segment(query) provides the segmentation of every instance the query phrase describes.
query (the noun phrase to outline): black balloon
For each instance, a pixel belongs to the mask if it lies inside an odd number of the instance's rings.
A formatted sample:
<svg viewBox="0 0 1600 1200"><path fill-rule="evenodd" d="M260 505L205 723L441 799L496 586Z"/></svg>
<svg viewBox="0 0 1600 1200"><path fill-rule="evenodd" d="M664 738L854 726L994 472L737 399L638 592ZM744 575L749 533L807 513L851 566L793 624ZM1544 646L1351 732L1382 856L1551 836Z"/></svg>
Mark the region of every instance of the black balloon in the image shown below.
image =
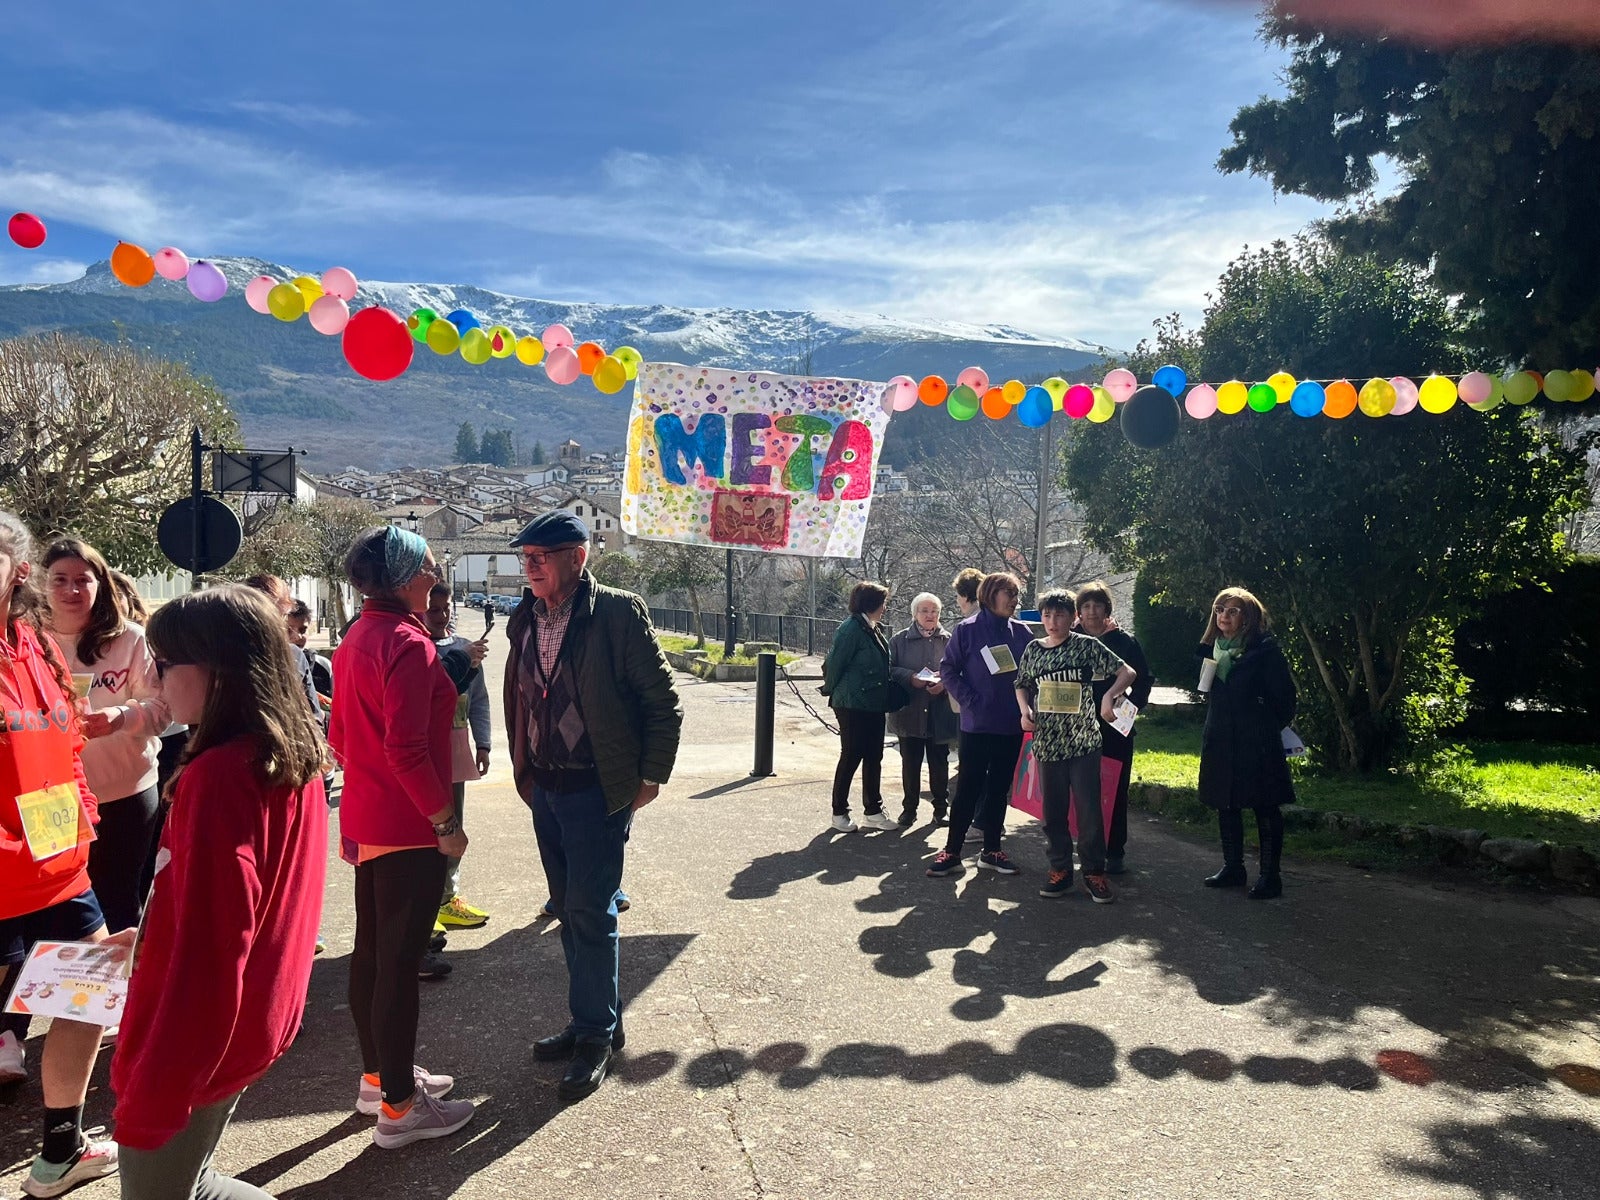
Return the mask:
<svg viewBox="0 0 1600 1200"><path fill-rule="evenodd" d="M1152 450L1165 446L1174 440L1181 422L1177 399L1161 387L1149 385L1137 389L1122 407L1121 427L1127 441L1138 448Z"/></svg>

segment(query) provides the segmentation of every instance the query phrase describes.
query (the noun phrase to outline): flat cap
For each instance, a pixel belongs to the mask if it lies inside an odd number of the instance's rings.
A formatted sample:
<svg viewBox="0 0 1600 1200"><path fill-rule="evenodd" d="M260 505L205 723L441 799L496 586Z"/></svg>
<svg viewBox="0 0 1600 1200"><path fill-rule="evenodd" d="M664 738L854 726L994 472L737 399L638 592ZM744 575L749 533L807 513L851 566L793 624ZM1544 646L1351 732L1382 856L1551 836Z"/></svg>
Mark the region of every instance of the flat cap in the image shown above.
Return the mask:
<svg viewBox="0 0 1600 1200"><path fill-rule="evenodd" d="M527 546L548 548L586 543L590 540L590 532L584 521L565 510L555 510L540 515L529 522L509 544L513 548Z"/></svg>

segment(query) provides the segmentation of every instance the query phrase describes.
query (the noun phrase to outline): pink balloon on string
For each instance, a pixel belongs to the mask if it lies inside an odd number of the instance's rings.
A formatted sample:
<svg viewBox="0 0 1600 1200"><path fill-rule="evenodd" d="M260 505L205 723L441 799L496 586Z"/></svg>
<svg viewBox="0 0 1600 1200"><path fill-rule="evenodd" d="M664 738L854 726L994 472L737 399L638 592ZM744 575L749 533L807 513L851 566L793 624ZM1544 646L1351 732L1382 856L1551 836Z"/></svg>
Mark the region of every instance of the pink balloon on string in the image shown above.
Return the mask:
<svg viewBox="0 0 1600 1200"><path fill-rule="evenodd" d="M886 397L892 412L908 411L918 404L917 382L905 375L898 375L889 380L886 392Z"/></svg>
<svg viewBox="0 0 1600 1200"><path fill-rule="evenodd" d="M1393 378L1389 381L1395 390L1396 396L1395 403L1389 415L1396 416L1403 415L1415 409L1419 401L1419 391L1417 385L1409 378L1401 376Z"/></svg>
<svg viewBox="0 0 1600 1200"><path fill-rule="evenodd" d="M989 378L983 368L976 366L969 366L959 373L956 380L956 386L966 385L981 397L989 389Z"/></svg>
<svg viewBox="0 0 1600 1200"><path fill-rule="evenodd" d="M1124 368L1115 368L1104 377L1102 385L1118 404L1127 401L1138 388L1138 378L1130 371Z"/></svg>
<svg viewBox="0 0 1600 1200"><path fill-rule="evenodd" d="M156 272L164 279L175 281L184 279L191 268L187 257L182 251L170 246L161 249L154 254L153 259Z"/></svg>
<svg viewBox="0 0 1600 1200"><path fill-rule="evenodd" d="M1184 400L1185 410L1191 418L1203 420L1217 413L1218 399L1215 389L1207 384L1200 384L1190 390Z"/></svg>
<svg viewBox="0 0 1600 1200"><path fill-rule="evenodd" d="M573 347L575 343L572 332L564 325L557 323L549 326L541 333L540 339L547 352L551 354L560 349Z"/></svg>
<svg viewBox="0 0 1600 1200"><path fill-rule="evenodd" d="M309 322L316 331L328 337L341 334L351 318L346 300L331 294L324 294L311 304L308 315Z"/></svg>
<svg viewBox="0 0 1600 1200"><path fill-rule="evenodd" d="M335 297L348 303L356 298L358 283L352 272L343 267L334 267L325 272L321 278L322 291L327 295Z"/></svg>
<svg viewBox="0 0 1600 1200"><path fill-rule="evenodd" d="M1089 386L1082 384L1075 384L1067 390L1063 398L1063 409L1071 419L1081 419L1087 416L1094 404L1094 392Z"/></svg>
<svg viewBox="0 0 1600 1200"><path fill-rule="evenodd" d="M1492 393L1493 385L1488 375L1482 372L1473 371L1463 376L1458 386L1458 395L1463 402L1472 405L1481 404L1487 401Z"/></svg>
<svg viewBox="0 0 1600 1200"><path fill-rule="evenodd" d="M570 384L578 378L581 372L580 362L577 354L571 345L556 347L550 351L544 365L548 376L552 382L562 385Z"/></svg>
<svg viewBox="0 0 1600 1200"><path fill-rule="evenodd" d="M245 287L245 298L250 308L264 315L269 313L267 298L272 289L279 281L270 276L261 275L252 279Z"/></svg>
<svg viewBox="0 0 1600 1200"><path fill-rule="evenodd" d="M218 301L226 295L229 286L225 275L216 265L206 260L196 260L187 270L187 288L196 299L209 303ZM159 270L159 254L156 262Z"/></svg>

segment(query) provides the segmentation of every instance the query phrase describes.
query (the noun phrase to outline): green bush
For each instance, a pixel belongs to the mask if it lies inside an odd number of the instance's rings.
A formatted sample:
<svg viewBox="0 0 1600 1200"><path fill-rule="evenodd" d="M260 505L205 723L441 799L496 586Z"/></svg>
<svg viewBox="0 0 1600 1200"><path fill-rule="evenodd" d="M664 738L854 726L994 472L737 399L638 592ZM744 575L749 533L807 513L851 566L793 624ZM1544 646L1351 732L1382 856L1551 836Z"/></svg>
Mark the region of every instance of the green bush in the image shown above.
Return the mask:
<svg viewBox="0 0 1600 1200"><path fill-rule="evenodd" d="M1455 632L1455 659L1472 682L1467 703L1474 714L1498 715L1518 703L1534 708L1592 715L1600 714L1600 567L1600 557L1578 557L1544 583L1531 581L1487 600L1480 616L1461 624Z"/></svg>
<svg viewBox="0 0 1600 1200"><path fill-rule="evenodd" d="M1133 595L1133 631L1146 655L1156 685L1193 690L1198 679L1199 665L1194 653L1207 623L1204 601L1195 608L1172 605L1163 595L1161 603L1154 603L1146 572L1136 578Z"/></svg>

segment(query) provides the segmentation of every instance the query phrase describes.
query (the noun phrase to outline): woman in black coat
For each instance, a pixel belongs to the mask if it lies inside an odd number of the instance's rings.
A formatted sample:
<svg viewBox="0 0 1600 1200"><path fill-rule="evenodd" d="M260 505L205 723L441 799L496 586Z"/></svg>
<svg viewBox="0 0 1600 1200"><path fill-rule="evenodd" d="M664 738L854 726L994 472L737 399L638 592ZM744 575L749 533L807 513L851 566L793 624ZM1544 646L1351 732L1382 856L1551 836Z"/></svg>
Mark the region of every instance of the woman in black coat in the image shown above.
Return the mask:
<svg viewBox="0 0 1600 1200"><path fill-rule="evenodd" d="M1281 806L1296 799L1280 735L1295 714L1296 690L1286 660L1271 634L1267 611L1251 593L1241 588L1227 588L1217 595L1198 655L1202 658L1202 691L1210 675L1206 719L1203 731L1198 791L1201 801L1218 811L1224 859L1223 869L1203 881L1207 887L1243 886L1247 881L1243 858L1243 809L1254 809L1260 837L1260 872L1248 895L1252 899L1269 899L1281 896L1280 863L1284 829Z"/></svg>

